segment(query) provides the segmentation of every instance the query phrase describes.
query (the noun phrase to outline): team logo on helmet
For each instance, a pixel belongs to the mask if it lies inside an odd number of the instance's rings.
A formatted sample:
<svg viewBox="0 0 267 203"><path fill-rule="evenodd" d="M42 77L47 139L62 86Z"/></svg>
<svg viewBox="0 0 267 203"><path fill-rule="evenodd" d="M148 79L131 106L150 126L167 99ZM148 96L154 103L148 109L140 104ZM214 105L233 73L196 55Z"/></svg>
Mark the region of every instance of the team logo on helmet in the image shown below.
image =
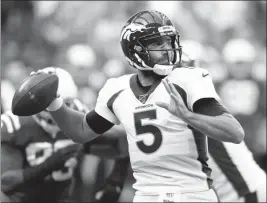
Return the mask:
<svg viewBox="0 0 267 203"><path fill-rule="evenodd" d="M130 38L131 34L136 32L137 31L143 32L146 29L144 25L143 25L132 23L125 27L121 33L120 40L124 39L128 41L130 41Z"/></svg>

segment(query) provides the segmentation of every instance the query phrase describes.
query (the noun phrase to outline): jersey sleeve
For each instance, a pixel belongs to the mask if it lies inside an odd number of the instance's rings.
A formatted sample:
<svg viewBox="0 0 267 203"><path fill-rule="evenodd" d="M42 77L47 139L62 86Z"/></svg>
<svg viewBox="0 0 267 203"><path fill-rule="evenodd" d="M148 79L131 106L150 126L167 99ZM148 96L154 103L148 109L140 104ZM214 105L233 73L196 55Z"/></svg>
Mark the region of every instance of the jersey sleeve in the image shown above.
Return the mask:
<svg viewBox="0 0 267 203"><path fill-rule="evenodd" d="M217 100L217 101L221 103L221 100L217 93L213 84L211 76L207 70L206 69L198 68L186 68L185 70L180 72L180 76L178 72L178 78L174 81L182 87L186 93L187 101L187 105L188 107L192 112L194 103L199 100L205 98L213 98Z"/></svg>
<svg viewBox="0 0 267 203"><path fill-rule="evenodd" d="M116 96L117 93L121 90L118 86L117 81L116 83L116 78L113 78L108 80L104 86L100 91L98 96L96 104L95 111L97 113L101 116L109 121L114 124L120 124L120 122L116 116L112 108L112 103L115 101L113 101Z"/></svg>

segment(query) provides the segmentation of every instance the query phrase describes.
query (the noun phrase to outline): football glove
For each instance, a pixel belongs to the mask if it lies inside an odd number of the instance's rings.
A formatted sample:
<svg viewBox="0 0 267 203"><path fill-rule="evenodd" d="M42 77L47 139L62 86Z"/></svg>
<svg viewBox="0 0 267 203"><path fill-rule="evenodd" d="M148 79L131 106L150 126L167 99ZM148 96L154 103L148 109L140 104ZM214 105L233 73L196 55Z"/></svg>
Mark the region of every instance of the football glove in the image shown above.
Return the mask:
<svg viewBox="0 0 267 203"><path fill-rule="evenodd" d="M78 89L76 84L75 83L73 78L70 74L70 73L63 69L58 67L46 67L46 68L38 70L37 72L31 72L30 75L41 73L54 74L58 76L59 80L59 82L57 92L57 96L48 107L47 110L50 111L55 111L60 108L63 104L63 100L65 100L69 98L77 98L78 94Z"/></svg>

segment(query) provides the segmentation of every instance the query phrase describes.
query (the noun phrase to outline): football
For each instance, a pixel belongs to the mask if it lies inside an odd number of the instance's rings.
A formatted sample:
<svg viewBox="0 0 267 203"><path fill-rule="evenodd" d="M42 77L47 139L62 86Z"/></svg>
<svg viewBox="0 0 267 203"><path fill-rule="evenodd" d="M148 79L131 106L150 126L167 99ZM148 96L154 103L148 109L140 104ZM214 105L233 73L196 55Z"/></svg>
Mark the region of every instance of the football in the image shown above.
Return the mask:
<svg viewBox="0 0 267 203"><path fill-rule="evenodd" d="M44 73L38 73L33 75L32 75L25 79L15 93L12 102L12 110L13 114L20 116L28 116L36 114L46 109L49 105L56 97L58 86L59 80L57 75Z"/></svg>

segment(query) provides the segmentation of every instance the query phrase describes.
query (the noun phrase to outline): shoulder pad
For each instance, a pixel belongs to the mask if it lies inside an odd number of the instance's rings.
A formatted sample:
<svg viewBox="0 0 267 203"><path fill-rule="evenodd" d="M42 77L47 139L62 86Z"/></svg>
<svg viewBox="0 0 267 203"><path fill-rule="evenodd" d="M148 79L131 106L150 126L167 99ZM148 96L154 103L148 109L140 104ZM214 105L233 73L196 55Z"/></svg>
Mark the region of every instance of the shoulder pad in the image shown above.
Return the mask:
<svg viewBox="0 0 267 203"><path fill-rule="evenodd" d="M187 67L183 68L178 68L174 69L170 75L168 76L170 80L176 83L176 82L180 83L187 82L193 82L209 75L209 74L208 70L202 68L196 67Z"/></svg>
<svg viewBox="0 0 267 203"><path fill-rule="evenodd" d="M120 89L124 89L128 84L129 86L129 81L132 75L135 75L133 74L126 74L128 75L124 75L116 78L111 78L107 80L107 84L108 83L112 85L120 85L117 87L116 88Z"/></svg>
<svg viewBox="0 0 267 203"><path fill-rule="evenodd" d="M127 74L129 75L124 75L120 77L114 78L112 78L108 79L106 83L102 89L101 89L100 93L110 95L112 95L117 92L121 90L127 88L125 87L129 86L129 81L131 77L134 74Z"/></svg>

